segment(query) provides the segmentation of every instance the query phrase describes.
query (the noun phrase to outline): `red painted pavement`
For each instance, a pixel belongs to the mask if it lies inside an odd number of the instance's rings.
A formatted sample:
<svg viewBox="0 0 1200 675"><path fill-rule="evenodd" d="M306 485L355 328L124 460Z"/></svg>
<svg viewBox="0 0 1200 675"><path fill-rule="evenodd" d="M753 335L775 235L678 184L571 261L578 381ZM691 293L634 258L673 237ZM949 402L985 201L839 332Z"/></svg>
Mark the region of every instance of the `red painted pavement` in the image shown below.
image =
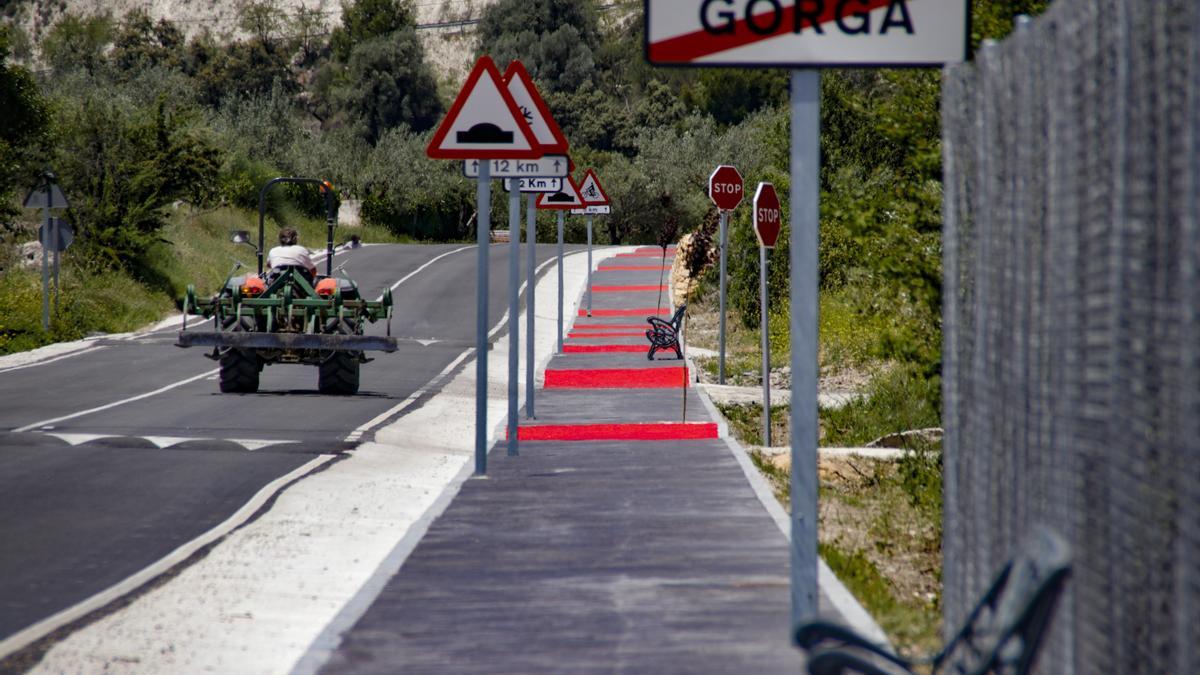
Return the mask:
<svg viewBox="0 0 1200 675"><path fill-rule="evenodd" d="M689 379L686 367L657 367L652 368L600 369L546 369L545 374L545 388L680 388L689 386Z"/></svg>
<svg viewBox="0 0 1200 675"><path fill-rule="evenodd" d="M591 316L595 317L618 316L637 316L660 315L667 315L671 313L669 310L656 308L636 308L632 309L592 309ZM578 316L587 316L587 309L578 309Z"/></svg>
<svg viewBox="0 0 1200 675"><path fill-rule="evenodd" d="M606 332L616 330L646 329L649 324L615 324L597 323L589 324L576 321L571 330L578 332Z"/></svg>
<svg viewBox="0 0 1200 675"><path fill-rule="evenodd" d="M664 285L631 285L627 286L611 285L605 286L592 286L592 292L651 292L664 291L668 290L668 286Z"/></svg>
<svg viewBox="0 0 1200 675"><path fill-rule="evenodd" d="M574 332L568 334L568 339L582 339L595 340L611 338L644 337L645 332L610 332L604 333Z"/></svg>
<svg viewBox="0 0 1200 675"><path fill-rule="evenodd" d="M564 353L643 353L648 351L650 345L625 345L621 344L605 345L593 345L565 344L563 348Z"/></svg>
<svg viewBox="0 0 1200 675"><path fill-rule="evenodd" d="M637 265L619 266L608 266L602 265L597 268L597 271L660 271L673 269L670 265L664 266L641 266Z"/></svg>
<svg viewBox="0 0 1200 675"><path fill-rule="evenodd" d="M542 440L573 441L598 440L676 440L715 439L719 437L719 429L717 423L707 422L679 423L664 422L652 423L592 424L531 425L518 427L518 439L531 441Z"/></svg>

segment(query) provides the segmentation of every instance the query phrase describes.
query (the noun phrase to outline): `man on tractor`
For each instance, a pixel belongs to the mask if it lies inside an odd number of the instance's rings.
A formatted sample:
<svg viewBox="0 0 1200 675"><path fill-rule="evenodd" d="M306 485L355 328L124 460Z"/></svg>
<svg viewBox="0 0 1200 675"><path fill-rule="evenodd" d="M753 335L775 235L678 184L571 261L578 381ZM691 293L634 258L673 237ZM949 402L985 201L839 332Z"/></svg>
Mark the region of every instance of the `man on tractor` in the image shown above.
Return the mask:
<svg viewBox="0 0 1200 675"><path fill-rule="evenodd" d="M279 239L280 245L272 248L269 252L267 258L267 265L273 271L281 268L292 267L302 268L307 274L310 281L316 278L317 269L311 258L309 250L305 247L298 244L299 234L294 228L284 227L279 232Z"/></svg>

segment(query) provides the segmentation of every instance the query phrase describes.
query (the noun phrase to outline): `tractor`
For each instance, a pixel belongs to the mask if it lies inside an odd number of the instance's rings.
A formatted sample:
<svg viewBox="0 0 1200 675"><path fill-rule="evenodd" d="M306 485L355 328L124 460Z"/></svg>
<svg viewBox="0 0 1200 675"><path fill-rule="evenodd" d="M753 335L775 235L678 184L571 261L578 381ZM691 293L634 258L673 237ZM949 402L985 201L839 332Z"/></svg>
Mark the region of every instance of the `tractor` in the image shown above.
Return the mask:
<svg viewBox="0 0 1200 675"><path fill-rule="evenodd" d="M183 326L176 343L179 347L210 347L214 350L206 356L220 363L219 388L224 393L255 393L259 387L260 374L265 366L280 364L301 364L318 366L318 389L322 394L353 395L359 390L360 365L371 360L364 355L368 351L395 352L398 341L391 334L392 296L388 288L377 301L362 299L358 286L346 276L334 276L343 269L333 267L334 235L337 207L333 186L328 181L312 178L282 177L269 180L259 192L259 227L257 247L245 230L232 233L232 241L256 249L258 274L236 275L243 264L238 261L220 290L211 297L198 298L194 286L188 286L183 303ZM307 269L292 266L264 271L266 195L273 186L285 183L316 185L324 197L328 235L324 274L313 277ZM364 325L386 319L388 336L364 336ZM189 330L188 317L192 315L212 320L212 331Z"/></svg>

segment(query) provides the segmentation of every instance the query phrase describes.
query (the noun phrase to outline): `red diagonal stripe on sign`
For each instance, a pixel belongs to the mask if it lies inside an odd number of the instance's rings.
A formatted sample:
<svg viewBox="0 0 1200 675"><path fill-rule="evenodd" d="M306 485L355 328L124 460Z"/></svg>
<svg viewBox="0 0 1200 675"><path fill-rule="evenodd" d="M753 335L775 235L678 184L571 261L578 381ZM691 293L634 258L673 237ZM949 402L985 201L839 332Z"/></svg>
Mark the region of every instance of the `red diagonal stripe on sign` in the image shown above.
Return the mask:
<svg viewBox="0 0 1200 675"><path fill-rule="evenodd" d="M702 30L658 41L649 45L650 62L689 62L707 56L787 34L793 33L796 9L794 4L781 9L777 27L770 32L762 33L751 30L748 19L742 19L734 22L732 31L719 34L714 34ZM846 3L841 16L845 17L862 12L867 12L887 6L890 0L863 0L853 3ZM822 26L838 20L837 8L840 3L827 2L817 21ZM753 15L754 26L767 28L773 21L768 17L775 12L771 11ZM812 27L806 18L802 30L811 31Z"/></svg>

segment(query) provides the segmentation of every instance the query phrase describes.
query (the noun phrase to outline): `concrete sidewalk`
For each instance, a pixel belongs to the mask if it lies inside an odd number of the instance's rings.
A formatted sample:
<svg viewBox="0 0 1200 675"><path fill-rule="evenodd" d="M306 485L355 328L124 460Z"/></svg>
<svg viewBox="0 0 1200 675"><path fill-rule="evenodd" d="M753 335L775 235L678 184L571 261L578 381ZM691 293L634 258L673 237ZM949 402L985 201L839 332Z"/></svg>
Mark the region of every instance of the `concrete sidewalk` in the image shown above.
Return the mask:
<svg viewBox="0 0 1200 675"><path fill-rule="evenodd" d="M642 353L559 354L550 360L536 406L538 420L521 419L520 437L548 426L566 430L566 440L520 441L520 456L508 457L504 441L490 455L488 476L470 478L330 654L310 655L299 669L333 673L437 673L800 672L803 656L790 644L789 545L783 532L747 476L747 466L718 434L721 427L686 377L662 381L661 370L685 365L663 353L650 363ZM566 343L605 344L594 334L630 332L645 316L576 317L575 328L590 327L588 338L566 339ZM613 310L654 307L656 292L607 290L597 295L593 306ZM607 286L645 284L644 272L610 271L594 280ZM822 590L821 613L834 620L842 620ZM579 375L583 371L623 373L624 380ZM617 267L637 259L602 261L601 267ZM608 344L629 344L627 337L615 336Z"/></svg>

